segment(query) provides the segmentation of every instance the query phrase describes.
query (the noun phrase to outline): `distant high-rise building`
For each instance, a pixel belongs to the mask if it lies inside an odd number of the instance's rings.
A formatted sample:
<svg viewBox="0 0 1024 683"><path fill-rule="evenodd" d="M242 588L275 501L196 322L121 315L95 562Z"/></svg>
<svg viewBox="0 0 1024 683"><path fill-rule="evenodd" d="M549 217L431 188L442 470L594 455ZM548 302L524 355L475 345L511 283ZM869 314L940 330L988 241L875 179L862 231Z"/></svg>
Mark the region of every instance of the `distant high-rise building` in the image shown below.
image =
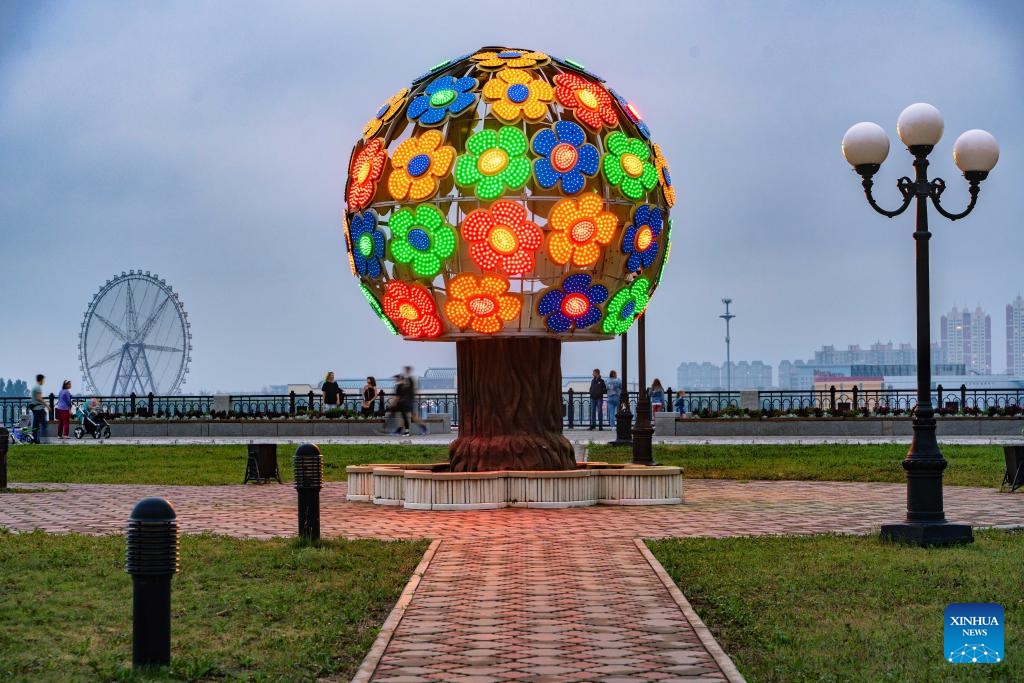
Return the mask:
<svg viewBox="0 0 1024 683"><path fill-rule="evenodd" d="M1024 375L1024 299L1019 293L1015 300L1006 306L1006 358L1007 374L1020 377Z"/></svg>
<svg viewBox="0 0 1024 683"><path fill-rule="evenodd" d="M940 343L944 362L956 364L963 363L968 373L986 375L991 374L991 318L978 306L973 313L966 309L960 310L955 307L948 313L941 317L940 328Z"/></svg>
<svg viewBox="0 0 1024 683"><path fill-rule="evenodd" d="M684 362L677 367L677 386L691 391L714 390L722 388L721 368L709 362L698 363L692 362Z"/></svg>
<svg viewBox="0 0 1024 683"><path fill-rule="evenodd" d="M709 362L698 363L694 362L683 362L677 368L677 387L690 391L722 390L726 388L726 367L715 365ZM772 367L759 360L732 362L731 367L732 390L767 388L772 387Z"/></svg>
<svg viewBox="0 0 1024 683"><path fill-rule="evenodd" d="M785 390L805 390L814 386L816 375L855 376L899 376L916 374L917 364L916 348L908 343L895 344L876 342L866 349L854 344L843 350L827 345L814 352L814 358L807 361L798 360L793 362L786 360L780 362L778 372L778 388ZM940 344L933 343L931 351L932 375L957 375L965 372L963 363L943 362Z"/></svg>

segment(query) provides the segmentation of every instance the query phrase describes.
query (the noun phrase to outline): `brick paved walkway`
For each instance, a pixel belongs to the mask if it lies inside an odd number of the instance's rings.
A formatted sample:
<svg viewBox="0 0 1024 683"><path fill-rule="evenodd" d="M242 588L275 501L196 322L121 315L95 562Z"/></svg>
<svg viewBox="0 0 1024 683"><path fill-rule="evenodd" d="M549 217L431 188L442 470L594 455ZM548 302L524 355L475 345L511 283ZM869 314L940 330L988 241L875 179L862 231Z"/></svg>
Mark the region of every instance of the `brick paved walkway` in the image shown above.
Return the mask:
<svg viewBox="0 0 1024 683"><path fill-rule="evenodd" d="M902 519L905 509L905 484L892 484L686 480L683 505L660 507L598 507L561 510L519 509L473 512L418 512L345 501L345 484L326 484L321 497L322 531L325 536L441 539L433 557L372 675L372 681L551 681L726 680L733 671L728 660L715 660L716 646L699 638L703 626L687 618L685 600L672 594L633 541L638 537L704 536L873 531L881 522ZM245 537L287 536L296 533L295 491L288 485L198 487L33 484L59 492L0 496L0 526L16 530L42 529L50 532L121 533L133 504L146 495L163 495L175 505L183 533L207 531ZM945 488L947 518L980 526L1024 524L1024 495L1001 495L993 489Z"/></svg>

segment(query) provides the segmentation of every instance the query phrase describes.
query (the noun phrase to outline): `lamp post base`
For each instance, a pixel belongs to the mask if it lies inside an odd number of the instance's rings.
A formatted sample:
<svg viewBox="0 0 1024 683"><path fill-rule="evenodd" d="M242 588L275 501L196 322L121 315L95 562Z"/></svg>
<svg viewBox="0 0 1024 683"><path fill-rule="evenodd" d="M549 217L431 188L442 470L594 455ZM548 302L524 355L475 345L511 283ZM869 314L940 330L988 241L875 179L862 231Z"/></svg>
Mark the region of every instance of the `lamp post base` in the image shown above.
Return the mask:
<svg viewBox="0 0 1024 683"><path fill-rule="evenodd" d="M971 525L943 522L917 522L905 521L900 523L882 524L881 529L881 539L894 542L925 547L959 545L971 543L974 539Z"/></svg>
<svg viewBox="0 0 1024 683"><path fill-rule="evenodd" d="M608 443L608 445L619 447L631 447L632 443L631 425L633 417L627 406L624 410L620 408L616 414L616 439Z"/></svg>

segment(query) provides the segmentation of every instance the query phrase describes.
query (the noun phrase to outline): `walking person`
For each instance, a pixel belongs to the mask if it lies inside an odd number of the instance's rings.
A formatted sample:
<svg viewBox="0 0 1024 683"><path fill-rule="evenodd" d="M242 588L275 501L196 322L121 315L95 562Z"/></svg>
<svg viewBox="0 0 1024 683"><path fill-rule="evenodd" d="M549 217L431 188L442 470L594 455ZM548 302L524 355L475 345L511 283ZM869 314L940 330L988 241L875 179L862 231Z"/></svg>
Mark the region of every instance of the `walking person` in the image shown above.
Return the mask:
<svg viewBox="0 0 1024 683"><path fill-rule="evenodd" d="M329 370L321 387L323 394L323 400L322 411L326 413L326 410L335 408L340 409L344 398L344 393L335 379L335 373Z"/></svg>
<svg viewBox="0 0 1024 683"><path fill-rule="evenodd" d="M47 438L47 419L48 409L43 398L43 388L45 377L42 373L36 376L36 384L31 391L31 397L29 403L29 408L32 414L33 443L40 444Z"/></svg>
<svg viewBox="0 0 1024 683"><path fill-rule="evenodd" d="M402 375L394 375L394 405L393 410L400 415L402 422L402 426L395 429L391 434L406 436L410 436L410 415L412 410L413 392L408 378Z"/></svg>
<svg viewBox="0 0 1024 683"><path fill-rule="evenodd" d="M607 386L598 369L594 369L589 391L590 403L590 425L588 430L594 430L596 421L598 430L603 430L603 404L604 396L607 392Z"/></svg>
<svg viewBox="0 0 1024 683"><path fill-rule="evenodd" d="M607 396L607 417L610 428L615 428L617 425L617 416L620 404L621 392L622 387L621 380L618 379L616 370L610 370L608 379L606 380Z"/></svg>
<svg viewBox="0 0 1024 683"><path fill-rule="evenodd" d="M69 438L71 409L73 398L70 391L72 384L70 380L65 380L62 384L62 388L58 396L56 407L55 411L58 423L58 437L62 440L66 440Z"/></svg>
<svg viewBox="0 0 1024 683"><path fill-rule="evenodd" d="M369 375L361 391L362 402L361 405L361 415L364 417L371 417L374 412L374 403L382 394L381 390L377 387L375 377Z"/></svg>
<svg viewBox="0 0 1024 683"><path fill-rule="evenodd" d="M410 366L404 366L404 376L408 387L409 395L409 406L411 421L419 426L422 435L428 434L428 426L422 419L419 414L417 396L417 391L415 381L413 377L413 368Z"/></svg>

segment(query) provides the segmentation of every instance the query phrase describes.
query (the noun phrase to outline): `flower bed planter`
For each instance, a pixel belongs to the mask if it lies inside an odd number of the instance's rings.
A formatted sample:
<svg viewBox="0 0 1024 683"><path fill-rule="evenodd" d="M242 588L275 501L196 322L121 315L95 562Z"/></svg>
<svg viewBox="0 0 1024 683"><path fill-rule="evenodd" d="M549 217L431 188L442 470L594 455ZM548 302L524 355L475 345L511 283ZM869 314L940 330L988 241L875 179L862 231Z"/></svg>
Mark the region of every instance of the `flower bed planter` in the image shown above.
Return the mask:
<svg viewBox="0 0 1024 683"><path fill-rule="evenodd" d="M681 418L671 415L657 415L655 430L655 436L751 436L892 437L911 437L913 420L909 417L831 417L809 418ZM937 422L937 436L972 436L987 437L1016 436L1020 434L1024 419L1017 417L938 417Z"/></svg>
<svg viewBox="0 0 1024 683"><path fill-rule="evenodd" d="M298 437L302 438L358 436L377 436L383 428L383 420L308 419L284 420L250 419L246 420L231 420L227 419L207 420L192 419L176 420L142 419L119 419L110 421L112 436L118 438L134 438L155 437L170 438L193 437L228 438L257 438L266 437L279 438ZM449 421L443 417L430 417L425 420L430 434L450 434Z"/></svg>

